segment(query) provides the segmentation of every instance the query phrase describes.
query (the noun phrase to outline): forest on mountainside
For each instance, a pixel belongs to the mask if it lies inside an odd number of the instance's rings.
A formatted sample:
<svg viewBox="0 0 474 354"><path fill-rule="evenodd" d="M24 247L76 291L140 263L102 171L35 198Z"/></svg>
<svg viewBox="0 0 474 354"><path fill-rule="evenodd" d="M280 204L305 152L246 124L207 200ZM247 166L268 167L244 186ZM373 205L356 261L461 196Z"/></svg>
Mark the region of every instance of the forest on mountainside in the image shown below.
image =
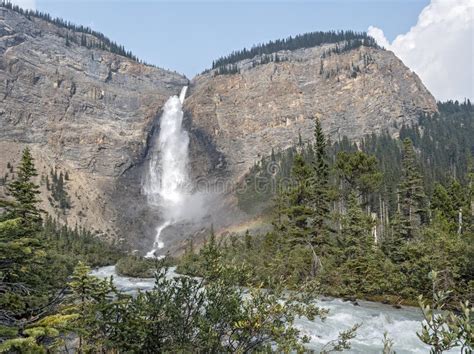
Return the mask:
<svg viewBox="0 0 474 354"><path fill-rule="evenodd" d="M326 44L346 42L337 48L339 52L353 49L363 45L369 47L378 47L374 39L364 32L346 31L319 31L307 33L284 39L280 39L266 43L253 46L249 49L245 48L244 49L235 51L228 55L217 59L212 64L212 69L214 69L232 64L245 59L251 59L257 56L267 55L268 60L272 61L278 59L268 56L282 50L295 50L303 48L309 48Z"/></svg>
<svg viewBox="0 0 474 354"><path fill-rule="evenodd" d="M451 293L451 303L457 303L459 299L471 299L474 292L474 163L472 156L474 149L474 111L469 101L463 104L448 102L439 105L440 114L434 117L421 117L418 125L402 128L397 139L385 135L368 137L358 144L349 143L347 139L330 144L318 128L314 144L301 141L294 147L282 152L273 152L253 167L246 180L247 185L239 197L241 206L254 213L265 212L273 226L273 231L259 235L231 236L220 240L223 263L249 266L254 278L248 285L263 284L270 287L283 280L289 287L296 287L307 279L318 279L322 293L340 297L354 297L394 303L416 303L418 295L430 296L432 289L432 282L428 275L433 270L440 274L438 286ZM201 274L199 255L190 247L180 266L184 273Z"/></svg>
<svg viewBox="0 0 474 354"><path fill-rule="evenodd" d="M69 31L65 33L56 33L65 37L65 43L68 47L73 43L88 48L94 48L111 52L112 53L117 54L146 65L153 66L138 59L131 51L127 51L123 45L120 45L110 39L102 33L94 30L89 27L81 25L76 25L60 18L53 18L50 14L35 10L26 10L17 5L14 4L7 0L1 0L0 6L14 11L24 16L29 19L36 18L46 21L59 27Z"/></svg>
<svg viewBox="0 0 474 354"><path fill-rule="evenodd" d="M381 174L382 178L376 191L369 191L365 194L370 210L379 214L384 210L387 218L396 212L397 196L396 192L402 173L402 143L405 138L410 139L417 154L417 162L422 173L424 187L428 196L432 195L436 184L448 185L454 181L466 185L468 181L468 170L474 155L474 109L469 100L463 103L449 101L438 105L439 113L431 117L420 116L416 125L400 127L399 137L395 138L385 133L369 135L357 142L352 142L345 136L338 141L328 141L327 157L332 167L330 177L332 183L336 184L338 179L336 162L339 153L353 153L360 151L373 157L376 161L372 162ZM295 154L300 151L306 163L311 163L314 159L314 150L312 144L302 141L300 136L294 147L281 151L272 150L252 167L244 180L245 185L239 187L239 206L250 213L259 212L270 213L278 180L285 181L290 179ZM380 201L384 201L382 207Z"/></svg>

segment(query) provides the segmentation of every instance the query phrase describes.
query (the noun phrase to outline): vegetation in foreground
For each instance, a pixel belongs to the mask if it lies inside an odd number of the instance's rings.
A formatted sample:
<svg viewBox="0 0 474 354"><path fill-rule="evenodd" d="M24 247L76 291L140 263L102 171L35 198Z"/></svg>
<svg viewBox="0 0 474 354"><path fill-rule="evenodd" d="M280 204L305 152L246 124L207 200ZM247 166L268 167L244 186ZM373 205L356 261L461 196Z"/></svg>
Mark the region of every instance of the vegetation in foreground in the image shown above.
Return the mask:
<svg viewBox="0 0 474 354"><path fill-rule="evenodd" d="M93 266L113 264L124 254L113 245L106 245L86 231L78 227L72 229L66 226L60 226L50 217L42 218L43 211L39 209L39 186L34 183L37 174L30 151L25 149L21 162L16 172L16 178L6 186L11 199L0 201L0 341L20 335L31 325L56 308L67 292L67 280L78 262L83 261Z"/></svg>
<svg viewBox="0 0 474 354"><path fill-rule="evenodd" d="M7 186L12 200L1 200L2 213L0 221L0 305L0 352L30 352L39 353L67 351L83 352L134 352L179 351L228 352L266 351L277 349L283 351L302 351L307 340L293 324L296 317L304 316L310 319L324 316L327 312L314 305L313 289L309 286L297 294L283 294L282 289L269 291L257 287L249 291L236 287L248 274L244 267L225 266L219 261L217 249L212 248L202 259L207 263L205 278L201 280L187 277L167 279L165 267L158 267L154 273L156 284L152 291L132 296L118 293L111 280L101 280L89 275L91 269L80 260L84 258L93 262L97 253L108 255L105 247L78 231L71 232L66 227L60 233L51 219L42 220L38 187L33 181L37 175L30 152L25 149L15 180ZM327 351L347 348L357 328L353 327L342 333L339 339L328 344ZM135 271L140 272L150 264L141 260ZM138 258L130 257L121 259L124 266ZM71 275L70 267L72 263L78 263Z"/></svg>

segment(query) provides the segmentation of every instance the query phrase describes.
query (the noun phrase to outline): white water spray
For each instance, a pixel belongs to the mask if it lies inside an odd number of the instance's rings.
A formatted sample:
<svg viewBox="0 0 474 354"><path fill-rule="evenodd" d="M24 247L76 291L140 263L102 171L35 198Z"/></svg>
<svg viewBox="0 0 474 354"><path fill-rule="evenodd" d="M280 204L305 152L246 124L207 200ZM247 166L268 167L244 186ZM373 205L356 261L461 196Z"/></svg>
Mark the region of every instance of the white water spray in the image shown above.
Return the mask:
<svg viewBox="0 0 474 354"><path fill-rule="evenodd" d="M146 257L156 257L156 252L165 246L160 238L162 231L171 225L185 218L184 209L186 202L191 194L188 172L188 152L189 138L187 132L182 129L183 113L182 107L188 86L184 86L179 96L173 96L169 98L164 107L160 123L160 130L158 138L153 147L153 152L150 158L148 175L143 186L143 190L150 204L159 208L163 215L165 221L157 227L153 248L147 253Z"/></svg>

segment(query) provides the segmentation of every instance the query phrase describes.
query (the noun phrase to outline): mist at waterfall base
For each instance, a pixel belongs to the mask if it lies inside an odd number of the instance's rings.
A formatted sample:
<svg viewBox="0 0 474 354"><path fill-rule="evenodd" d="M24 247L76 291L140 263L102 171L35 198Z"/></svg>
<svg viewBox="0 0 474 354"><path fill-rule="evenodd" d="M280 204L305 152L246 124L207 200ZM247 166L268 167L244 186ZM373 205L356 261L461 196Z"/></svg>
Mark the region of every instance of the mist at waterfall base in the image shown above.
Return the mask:
<svg viewBox="0 0 474 354"><path fill-rule="evenodd" d="M159 135L155 136L152 144L147 173L142 188L150 206L156 210L157 216L160 220L157 226L154 242L151 250L147 253L145 257L158 257L159 250L163 249L165 245L161 237L164 230L174 225L194 225L195 229L201 227L208 213L208 207L211 203L212 195L209 193L196 191L189 176L189 135L182 127L183 117L183 111L182 107L188 87L183 87L179 96L171 96L165 104L160 121Z"/></svg>

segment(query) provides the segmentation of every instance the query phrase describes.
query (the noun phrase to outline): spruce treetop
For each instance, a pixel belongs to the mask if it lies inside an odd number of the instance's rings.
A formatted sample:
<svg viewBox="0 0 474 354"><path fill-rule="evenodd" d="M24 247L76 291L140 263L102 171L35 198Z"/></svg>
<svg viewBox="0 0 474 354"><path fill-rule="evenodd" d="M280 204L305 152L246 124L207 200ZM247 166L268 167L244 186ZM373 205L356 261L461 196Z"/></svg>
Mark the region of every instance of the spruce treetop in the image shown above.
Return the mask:
<svg viewBox="0 0 474 354"><path fill-rule="evenodd" d="M37 171L34 165L34 160L28 147L24 149L20 164L17 168L17 178L7 186L8 193L13 197L15 201L13 205L12 215L22 219L22 223L30 227L37 228L41 223L41 210L36 206L40 201L38 196L40 193L38 185L34 183L33 178L37 176Z"/></svg>

